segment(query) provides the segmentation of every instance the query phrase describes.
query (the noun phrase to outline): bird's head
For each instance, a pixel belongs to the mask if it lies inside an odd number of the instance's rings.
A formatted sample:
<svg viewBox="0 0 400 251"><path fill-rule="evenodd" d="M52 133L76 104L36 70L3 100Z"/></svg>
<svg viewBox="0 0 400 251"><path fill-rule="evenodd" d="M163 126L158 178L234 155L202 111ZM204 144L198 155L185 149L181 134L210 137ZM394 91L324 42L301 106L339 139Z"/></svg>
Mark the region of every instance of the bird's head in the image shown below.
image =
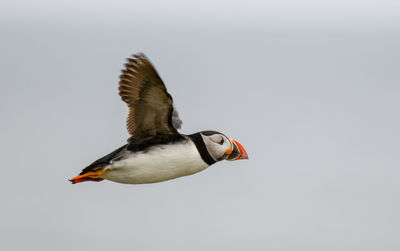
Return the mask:
<svg viewBox="0 0 400 251"><path fill-rule="evenodd" d="M216 161L226 160L233 161L233 160L248 159L247 153L243 146L238 142L228 137L221 133L214 131L203 131L199 133L202 137L208 152L212 158Z"/></svg>

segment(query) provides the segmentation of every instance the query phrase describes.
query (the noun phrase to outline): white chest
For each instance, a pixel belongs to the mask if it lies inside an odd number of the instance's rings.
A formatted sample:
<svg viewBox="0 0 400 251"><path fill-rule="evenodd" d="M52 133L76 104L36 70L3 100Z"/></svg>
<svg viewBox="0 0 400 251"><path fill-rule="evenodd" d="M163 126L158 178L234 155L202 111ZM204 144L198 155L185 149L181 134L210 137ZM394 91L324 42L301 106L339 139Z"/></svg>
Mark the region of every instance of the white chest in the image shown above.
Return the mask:
<svg viewBox="0 0 400 251"><path fill-rule="evenodd" d="M132 184L151 183L158 182L179 177L193 174L203 170L209 166L201 158L194 143L188 140L184 143L166 145L162 146L152 147L144 152L133 153L125 158L114 162L107 167L109 171L102 175L103 178L117 182Z"/></svg>

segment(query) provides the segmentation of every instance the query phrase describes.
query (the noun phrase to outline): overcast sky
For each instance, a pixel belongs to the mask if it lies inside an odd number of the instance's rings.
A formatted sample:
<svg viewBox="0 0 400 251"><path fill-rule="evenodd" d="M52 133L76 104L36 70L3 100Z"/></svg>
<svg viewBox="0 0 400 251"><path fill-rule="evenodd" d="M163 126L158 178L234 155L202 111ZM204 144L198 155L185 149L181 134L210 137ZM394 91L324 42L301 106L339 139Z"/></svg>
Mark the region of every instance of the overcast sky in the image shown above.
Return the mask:
<svg viewBox="0 0 400 251"><path fill-rule="evenodd" d="M400 182L400 114L400 18L398 1L293 1L180 1L1 1L0 6L0 145L2 164L0 224L0 250L274 250L278 251L363 250L400 250ZM154 64L173 97L183 123L182 133L191 133L207 129L218 130L242 143L251 158L247 161L221 162L198 174L160 183L144 185L125 185L107 181L72 185L67 181L90 163L124 144L128 136L125 126L127 108L118 95L118 76L126 58L137 52L144 52Z"/></svg>

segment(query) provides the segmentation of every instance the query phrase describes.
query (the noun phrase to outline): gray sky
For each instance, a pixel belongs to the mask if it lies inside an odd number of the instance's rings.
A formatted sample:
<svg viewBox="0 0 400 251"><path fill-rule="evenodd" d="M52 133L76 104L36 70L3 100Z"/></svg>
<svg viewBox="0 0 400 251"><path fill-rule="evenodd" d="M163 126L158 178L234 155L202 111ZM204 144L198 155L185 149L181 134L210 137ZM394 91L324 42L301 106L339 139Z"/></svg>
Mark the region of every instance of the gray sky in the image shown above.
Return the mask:
<svg viewBox="0 0 400 251"><path fill-rule="evenodd" d="M3 1L0 5L0 100L2 169L0 223L0 250L209 250L400 250L400 209L399 195L400 105L400 21L398 1L205 1L194 3L179 0L169 1L61 1ZM161 183L146 185L124 185L106 181L71 185L66 181L93 161L124 144L128 136L125 127L127 108L117 94L118 76L126 57L137 52L145 52L155 65L173 97L183 123L183 134L208 129L219 130L243 144L250 156L250 161L221 162L198 174Z"/></svg>

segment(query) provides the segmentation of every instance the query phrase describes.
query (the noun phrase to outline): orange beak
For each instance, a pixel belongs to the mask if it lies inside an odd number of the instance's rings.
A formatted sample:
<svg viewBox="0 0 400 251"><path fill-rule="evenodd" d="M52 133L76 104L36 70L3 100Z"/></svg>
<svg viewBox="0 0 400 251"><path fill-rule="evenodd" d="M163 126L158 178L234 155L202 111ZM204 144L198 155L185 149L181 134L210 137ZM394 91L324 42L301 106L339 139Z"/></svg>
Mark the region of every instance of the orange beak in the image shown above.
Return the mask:
<svg viewBox="0 0 400 251"><path fill-rule="evenodd" d="M248 156L246 151L242 145L238 142L232 139L229 139L232 147L225 152L228 156L226 159L227 160L234 161L232 160L248 159Z"/></svg>

